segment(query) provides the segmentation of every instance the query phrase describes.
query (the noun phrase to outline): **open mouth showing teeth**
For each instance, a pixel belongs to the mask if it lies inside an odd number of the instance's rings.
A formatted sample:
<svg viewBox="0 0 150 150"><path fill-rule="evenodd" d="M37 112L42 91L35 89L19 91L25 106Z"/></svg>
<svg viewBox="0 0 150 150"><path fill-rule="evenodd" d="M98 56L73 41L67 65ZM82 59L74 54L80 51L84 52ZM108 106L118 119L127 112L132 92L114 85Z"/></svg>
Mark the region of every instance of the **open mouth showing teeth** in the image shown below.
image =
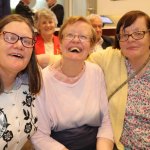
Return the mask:
<svg viewBox="0 0 150 150"><path fill-rule="evenodd" d="M22 59L24 57L20 54L11 54L11 56L16 57Z"/></svg>
<svg viewBox="0 0 150 150"><path fill-rule="evenodd" d="M74 47L75 48L72 48L68 51L75 53L80 53L82 51L78 48Z"/></svg>

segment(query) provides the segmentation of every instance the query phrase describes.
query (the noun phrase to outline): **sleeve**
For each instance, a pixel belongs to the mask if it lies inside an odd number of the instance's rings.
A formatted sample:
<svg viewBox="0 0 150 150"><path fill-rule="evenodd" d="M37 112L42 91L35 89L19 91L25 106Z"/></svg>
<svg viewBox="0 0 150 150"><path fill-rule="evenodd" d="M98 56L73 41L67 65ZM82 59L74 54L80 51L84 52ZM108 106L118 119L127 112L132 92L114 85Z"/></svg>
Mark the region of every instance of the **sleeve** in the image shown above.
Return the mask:
<svg viewBox="0 0 150 150"><path fill-rule="evenodd" d="M45 101L45 96L44 91L45 90L41 89L41 92L39 96L37 97L35 107L36 105L37 114L38 118L38 122L37 123L38 127L36 132L31 138L31 140L33 144L35 149L38 150L62 150L64 147L64 145L63 145L54 139L50 136L51 132L52 125L53 123L49 115L48 116L48 112Z"/></svg>
<svg viewBox="0 0 150 150"><path fill-rule="evenodd" d="M100 89L101 95L100 101L101 115L101 126L99 127L97 137L101 137L106 138L110 140L114 141L113 139L113 135L111 123L110 118L108 107L108 101L107 97L106 90L105 82L103 73L102 70L99 76L101 77Z"/></svg>

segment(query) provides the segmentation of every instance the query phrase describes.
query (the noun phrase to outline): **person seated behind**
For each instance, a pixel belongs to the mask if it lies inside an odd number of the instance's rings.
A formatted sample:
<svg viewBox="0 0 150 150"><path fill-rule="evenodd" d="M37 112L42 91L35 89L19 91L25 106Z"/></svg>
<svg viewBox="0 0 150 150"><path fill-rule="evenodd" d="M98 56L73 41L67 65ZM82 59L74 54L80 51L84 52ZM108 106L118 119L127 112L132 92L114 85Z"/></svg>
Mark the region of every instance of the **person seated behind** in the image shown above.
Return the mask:
<svg viewBox="0 0 150 150"><path fill-rule="evenodd" d="M63 24L64 14L64 8L61 4L57 4L57 0L46 0L47 4L51 11L53 11L56 16L56 17L58 21L57 27L59 27Z"/></svg>
<svg viewBox="0 0 150 150"><path fill-rule="evenodd" d="M11 0L0 0L0 19L1 19L6 16L11 14L10 1Z"/></svg>
<svg viewBox="0 0 150 150"><path fill-rule="evenodd" d="M38 32L36 40L35 49L35 53L36 53L39 65L43 68L47 66L49 63L50 57L51 55L55 55L60 54L60 46L59 39L58 37L54 35L55 28L57 24L57 20L55 15L52 11L47 8L43 8L45 9L38 10L35 14L35 26Z"/></svg>
<svg viewBox="0 0 150 150"><path fill-rule="evenodd" d="M78 17L72 16L61 27L59 36L60 40L61 46L62 59L56 63L52 65L48 66L42 70L43 78L43 84L44 86L40 93L36 104L38 112L38 128L36 133L32 138L32 142L34 143L35 149L41 150L45 150L49 148L53 150L112 150L113 146L113 137L111 125L109 117L108 106L108 102L106 94L106 90L103 72L100 67L93 63L86 62L87 57L95 45L96 38L96 34L93 28L89 22L85 17Z"/></svg>
<svg viewBox="0 0 150 150"><path fill-rule="evenodd" d="M89 14L91 15L87 16L87 18L91 23L96 32L97 36L97 43L95 49L94 47L94 51L100 50L102 49L106 49L108 47L113 45L114 41L114 39L107 36L103 36L102 33L102 31L103 23L101 18L100 15L94 14Z"/></svg>
<svg viewBox="0 0 150 150"><path fill-rule="evenodd" d="M34 21L33 20L34 14L28 5L31 3L31 0L20 0L15 9L15 13L22 15L24 17L28 18L29 20L32 24L33 25L34 25Z"/></svg>

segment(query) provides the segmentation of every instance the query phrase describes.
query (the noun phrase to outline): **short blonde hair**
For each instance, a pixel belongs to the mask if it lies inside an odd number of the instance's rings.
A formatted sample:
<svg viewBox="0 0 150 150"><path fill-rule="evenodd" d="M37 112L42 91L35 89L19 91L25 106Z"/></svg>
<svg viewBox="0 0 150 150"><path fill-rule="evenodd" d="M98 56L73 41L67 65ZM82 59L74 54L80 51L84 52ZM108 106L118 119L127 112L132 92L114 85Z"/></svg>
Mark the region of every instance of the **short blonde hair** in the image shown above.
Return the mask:
<svg viewBox="0 0 150 150"><path fill-rule="evenodd" d="M90 27L91 33L92 33L91 37L91 41L90 41L92 48L96 43L96 33L90 22L84 17L82 16L71 16L71 17L67 19L61 27L59 32L59 36L60 42L62 41L63 37L63 32L65 28L69 25L73 24L79 21L87 23Z"/></svg>
<svg viewBox="0 0 150 150"><path fill-rule="evenodd" d="M58 23L56 16L51 10L47 8L44 8L39 10L35 13L34 22L35 26L37 29L38 30L39 23L41 18L44 17L48 19L53 20L53 21L55 24L56 27Z"/></svg>

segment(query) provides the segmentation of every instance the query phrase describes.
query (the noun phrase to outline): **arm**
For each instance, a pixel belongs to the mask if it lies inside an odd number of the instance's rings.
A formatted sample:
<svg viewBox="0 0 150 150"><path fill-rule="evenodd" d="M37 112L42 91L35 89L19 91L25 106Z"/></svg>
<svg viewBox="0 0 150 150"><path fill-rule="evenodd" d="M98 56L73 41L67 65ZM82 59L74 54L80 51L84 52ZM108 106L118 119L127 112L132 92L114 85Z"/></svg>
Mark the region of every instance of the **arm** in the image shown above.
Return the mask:
<svg viewBox="0 0 150 150"><path fill-rule="evenodd" d="M113 146L114 144L111 140L104 138L98 138L97 141L97 145L96 146L97 148L95 149L100 150L113 150Z"/></svg>
<svg viewBox="0 0 150 150"><path fill-rule="evenodd" d="M100 99L101 103L100 101L101 107L100 105L101 111L101 115L102 119L101 126L99 128L97 136L97 150L112 150L113 148L113 144L114 146L113 141L114 141L113 136L112 128L109 115L108 104L108 99L107 99L105 83L103 72L101 70L101 75L100 73L101 79L101 84L100 82L101 87L100 92L101 90L101 97Z"/></svg>
<svg viewBox="0 0 150 150"><path fill-rule="evenodd" d="M51 120L51 115L49 111L49 103L46 102L46 96L44 88L42 88L40 94L36 100L36 107L38 119L37 125L38 127L37 131L31 138L31 140L33 144L35 149L38 150L67 150L64 145L63 145L54 139L50 136L51 134L51 130L54 123L52 119Z"/></svg>
<svg viewBox="0 0 150 150"><path fill-rule="evenodd" d="M41 67L44 68L49 65L50 57L48 54L39 54L41 55L36 55L37 57L38 62Z"/></svg>
<svg viewBox="0 0 150 150"><path fill-rule="evenodd" d="M47 66L56 62L59 60L60 60L61 56L62 55L53 55L43 54L39 54L41 55L36 55L37 57L38 62L41 67L44 68Z"/></svg>

